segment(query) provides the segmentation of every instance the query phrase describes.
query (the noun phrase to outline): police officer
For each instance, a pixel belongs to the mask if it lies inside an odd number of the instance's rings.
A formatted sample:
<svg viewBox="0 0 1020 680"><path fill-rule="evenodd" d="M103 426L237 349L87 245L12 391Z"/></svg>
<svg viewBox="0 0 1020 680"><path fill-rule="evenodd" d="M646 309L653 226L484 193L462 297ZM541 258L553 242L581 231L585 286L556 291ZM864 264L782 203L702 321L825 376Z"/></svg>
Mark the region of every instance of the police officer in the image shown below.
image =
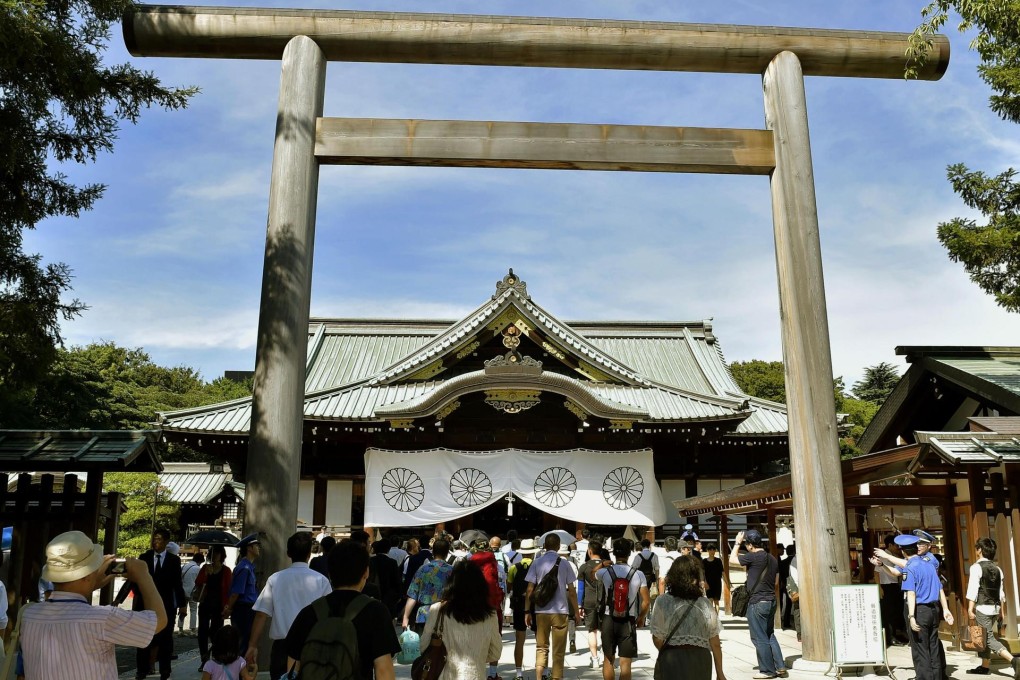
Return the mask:
<svg viewBox="0 0 1020 680"><path fill-rule="evenodd" d="M874 554L889 563L902 564L898 569L903 575L902 589L906 592L905 614L910 634L911 651L917 680L942 680L946 671L944 651L938 636L940 602L945 620L952 626L953 621L937 571L937 560L928 553L934 539L929 533L919 530L913 535L898 535L895 540L907 557L906 563L878 548Z"/></svg>

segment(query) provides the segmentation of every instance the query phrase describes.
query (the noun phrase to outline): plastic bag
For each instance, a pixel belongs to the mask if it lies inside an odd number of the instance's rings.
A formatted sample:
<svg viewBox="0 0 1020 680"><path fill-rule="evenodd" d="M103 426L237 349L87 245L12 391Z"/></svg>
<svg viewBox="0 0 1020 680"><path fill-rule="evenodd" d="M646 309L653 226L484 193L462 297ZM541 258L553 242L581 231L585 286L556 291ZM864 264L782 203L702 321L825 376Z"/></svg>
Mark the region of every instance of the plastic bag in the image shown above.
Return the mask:
<svg viewBox="0 0 1020 680"><path fill-rule="evenodd" d="M414 660L420 656L420 636L411 629L407 629L400 634L399 639L401 650L396 657L399 664L411 664Z"/></svg>

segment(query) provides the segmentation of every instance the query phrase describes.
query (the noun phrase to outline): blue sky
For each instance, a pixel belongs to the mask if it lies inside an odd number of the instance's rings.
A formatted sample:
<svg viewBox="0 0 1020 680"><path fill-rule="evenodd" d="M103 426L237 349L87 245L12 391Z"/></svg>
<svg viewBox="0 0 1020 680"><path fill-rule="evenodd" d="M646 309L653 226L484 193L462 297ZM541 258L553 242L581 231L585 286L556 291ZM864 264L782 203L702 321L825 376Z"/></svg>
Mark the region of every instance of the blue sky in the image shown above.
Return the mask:
<svg viewBox="0 0 1020 680"><path fill-rule="evenodd" d="M727 360L780 359L781 351L768 178L761 177L471 169L324 167L321 173L311 314L334 317L459 318L487 298L509 266L522 276L536 302L563 319L697 320L712 317ZM74 268L74 291L91 309L62 329L71 345L103 340L146 349L158 363L197 367L207 379L253 366L279 73L279 62L135 58L128 56L117 31L107 58L153 71L167 84L198 85L202 90L185 112L148 111L137 125L123 127L115 151L92 166L64 168L75 180L108 183L106 198L82 218L47 220L26 237L26 248ZM975 73L977 58L953 25L945 30L953 45L949 71L938 83L811 77L806 82L835 374L852 383L869 364L900 361L895 345L1020 345L1020 315L1003 312L948 259L935 236L936 223L968 213L945 181L945 165L959 161L994 173L1019 163L1020 127L1002 122L987 110L988 90ZM325 116L501 120L756 128L764 127L760 77L737 75L333 63L328 68ZM557 2L354 1L341 5L276 0L275 6L555 16L909 31L919 22L922 2L880 0L851 2Z"/></svg>

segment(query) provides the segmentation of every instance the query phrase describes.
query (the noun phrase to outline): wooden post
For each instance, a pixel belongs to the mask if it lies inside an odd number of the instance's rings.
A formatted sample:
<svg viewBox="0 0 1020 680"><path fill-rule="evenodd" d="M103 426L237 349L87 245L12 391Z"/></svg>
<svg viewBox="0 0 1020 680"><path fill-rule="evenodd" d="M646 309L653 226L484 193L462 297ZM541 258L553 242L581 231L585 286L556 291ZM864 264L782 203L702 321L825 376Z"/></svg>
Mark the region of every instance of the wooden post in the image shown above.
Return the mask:
<svg viewBox="0 0 1020 680"><path fill-rule="evenodd" d="M972 550L972 546L959 546L958 530L954 503L950 500L944 503L942 507L943 519L943 532L944 558L949 563L945 568L950 580L950 592L955 592L961 595L965 593L966 587L966 576L963 572L963 555Z"/></svg>
<svg viewBox="0 0 1020 680"><path fill-rule="evenodd" d="M719 554L724 563L723 578L723 586L724 590L721 604L724 612L730 613L730 595L731 589L730 574L729 555L730 549L728 543L729 538L728 531L728 516L723 513L720 517L720 537Z"/></svg>
<svg viewBox="0 0 1020 680"><path fill-rule="evenodd" d="M109 554L115 554L118 543L120 524L120 508L124 494L117 492L108 492L107 497L107 516L104 537L104 553ZM105 605L112 603L114 595L114 583L112 582L100 590L100 604Z"/></svg>
<svg viewBox="0 0 1020 680"><path fill-rule="evenodd" d="M987 499L984 480L985 470L975 469L972 465L967 472L967 477L973 515L972 528L973 535L972 540L982 537L989 537L989 530L987 506Z"/></svg>
<svg viewBox="0 0 1020 680"><path fill-rule="evenodd" d="M259 532L264 554L257 564L260 574L273 573L287 566L284 542L295 531L301 463L305 372L314 233L318 183L318 165L313 155L315 120L322 115L326 62L317 44L306 36L292 38L284 51L271 183L265 257L258 332L251 429L246 470L245 532Z"/></svg>
<svg viewBox="0 0 1020 680"><path fill-rule="evenodd" d="M1017 627L1016 607L1012 605L1016 600L1016 585L1012 576L1014 554L1009 548L1012 534L1011 525L1011 520L1006 514L999 514L995 516L994 538L998 547L996 558L1004 576L1003 588L1005 592L1007 605L1003 617L1007 632L1007 638L1015 638Z"/></svg>
<svg viewBox="0 0 1020 680"><path fill-rule="evenodd" d="M840 489L841 472L828 330L803 74L798 57L785 50L774 58L763 75L766 127L774 132L777 165L771 179L773 211L787 397L789 439L795 519L799 536L808 538L798 543L804 661L824 664L831 659L830 623L832 619L831 586L849 583L848 541L843 493L829 493L828 487Z"/></svg>
<svg viewBox="0 0 1020 680"><path fill-rule="evenodd" d="M858 557L858 561L860 572L859 583L870 583L874 582L874 567L871 563L868 558L872 556L874 546L871 532L865 528L865 516L867 512L867 507L856 507L852 508L856 522L856 530L861 539L862 550Z"/></svg>

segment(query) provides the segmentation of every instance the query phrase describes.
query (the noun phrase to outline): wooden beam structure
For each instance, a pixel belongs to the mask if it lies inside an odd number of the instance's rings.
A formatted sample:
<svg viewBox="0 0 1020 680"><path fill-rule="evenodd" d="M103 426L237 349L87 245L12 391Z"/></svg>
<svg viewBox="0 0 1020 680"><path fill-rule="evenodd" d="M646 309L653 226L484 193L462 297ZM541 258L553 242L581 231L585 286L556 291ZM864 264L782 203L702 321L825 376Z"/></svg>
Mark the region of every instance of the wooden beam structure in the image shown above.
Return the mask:
<svg viewBox="0 0 1020 680"><path fill-rule="evenodd" d="M313 152L315 120L322 115L325 86L326 64L321 51L314 41L299 35L288 44L283 56L276 132L269 197L269 208L253 389L251 433L247 461L245 531L272 538L262 541L263 553L258 566L268 574L284 569L290 562L283 548L297 517L303 429L304 387L319 171Z"/></svg>
<svg viewBox="0 0 1020 680"><path fill-rule="evenodd" d="M768 174L771 180L789 422L793 502L798 530L811 538L800 551L804 660L822 664L831 658L831 640L824 632L831 619L830 586L849 582L846 518L842 494L828 493L827 483L841 474L825 299L803 76L903 78L910 34L901 33L621 21L316 10L204 7L138 6L123 21L128 51L137 56L283 59L259 331L248 466L250 470L247 526L266 533L278 547L295 515L301 441L304 369L318 171L319 163L430 165ZM714 130L559 124L321 119L325 61L349 61L761 74L768 130ZM948 67L949 43L945 36L930 36L931 49L924 64L917 64L917 79L938 80ZM283 558L269 550L260 570L283 568Z"/></svg>
<svg viewBox="0 0 1020 680"><path fill-rule="evenodd" d="M474 167L671 172L767 175L775 168L773 134L766 130L511 122L330 118L319 118L316 127L315 155L322 164Z"/></svg>
<svg viewBox="0 0 1020 680"><path fill-rule="evenodd" d="M909 34L889 32L558 18L290 9L139 5L124 19L124 38L129 51L136 56L257 59L280 59L289 40L301 34L313 38L329 61L450 64L762 74L778 53L788 50L799 55L805 75L903 79ZM946 36L934 35L930 55L916 76L922 80L938 80L948 67L950 45Z"/></svg>
<svg viewBox="0 0 1020 680"><path fill-rule="evenodd" d="M840 456L834 398L831 382L832 368L816 204L803 72L798 55L785 50L770 63L763 77L766 127L774 132L777 168L771 177L772 203L788 413L790 458L794 513L798 534L811 537L798 547L798 561L806 567L800 571L803 659L817 664L832 658L832 640L826 629L833 617L831 586L851 583L844 495L827 491L828 484L841 474Z"/></svg>

